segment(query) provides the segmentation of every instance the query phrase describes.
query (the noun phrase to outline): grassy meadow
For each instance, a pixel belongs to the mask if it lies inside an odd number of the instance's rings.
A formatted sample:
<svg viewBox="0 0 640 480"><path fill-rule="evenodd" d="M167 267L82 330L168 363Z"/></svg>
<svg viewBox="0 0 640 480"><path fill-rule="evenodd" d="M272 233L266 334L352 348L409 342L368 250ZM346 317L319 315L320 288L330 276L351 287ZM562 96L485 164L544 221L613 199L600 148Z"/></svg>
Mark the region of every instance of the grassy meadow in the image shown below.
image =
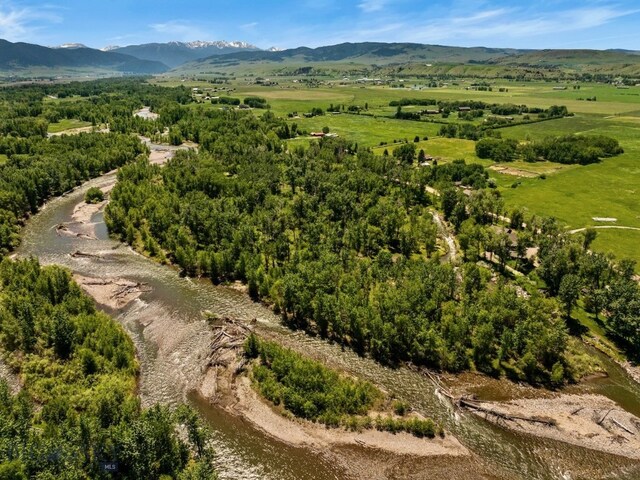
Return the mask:
<svg viewBox="0 0 640 480"><path fill-rule="evenodd" d="M58 122L50 123L48 127L48 133L57 133L72 129L86 127L91 127L92 123L73 119L63 119Z"/></svg>

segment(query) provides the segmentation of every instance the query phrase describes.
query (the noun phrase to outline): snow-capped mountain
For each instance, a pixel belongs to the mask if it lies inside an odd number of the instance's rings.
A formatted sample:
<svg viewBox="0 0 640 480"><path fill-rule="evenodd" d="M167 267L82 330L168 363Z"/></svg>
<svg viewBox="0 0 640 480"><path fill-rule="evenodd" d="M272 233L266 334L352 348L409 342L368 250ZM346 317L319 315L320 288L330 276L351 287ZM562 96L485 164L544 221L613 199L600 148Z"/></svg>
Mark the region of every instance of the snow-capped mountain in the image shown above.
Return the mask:
<svg viewBox="0 0 640 480"><path fill-rule="evenodd" d="M141 59L159 61L173 68L178 66L186 62L214 55L218 55L243 51L259 51L259 48L246 42L238 41L227 42L223 40L219 41L199 41L184 42L174 41L166 43L153 43L138 45L132 45L124 47L105 47L103 50L113 51L130 55Z"/></svg>
<svg viewBox="0 0 640 480"><path fill-rule="evenodd" d="M168 44L175 45L181 45L191 49L203 49L213 47L220 49L236 49L259 50L259 48L249 43L240 41L236 41L228 42L224 40L218 41L204 41L199 40L195 41L187 42L183 42L173 41Z"/></svg>
<svg viewBox="0 0 640 480"><path fill-rule="evenodd" d="M65 43L60 45L52 47L52 48L61 49L71 49L86 48L90 48L85 45L81 43Z"/></svg>

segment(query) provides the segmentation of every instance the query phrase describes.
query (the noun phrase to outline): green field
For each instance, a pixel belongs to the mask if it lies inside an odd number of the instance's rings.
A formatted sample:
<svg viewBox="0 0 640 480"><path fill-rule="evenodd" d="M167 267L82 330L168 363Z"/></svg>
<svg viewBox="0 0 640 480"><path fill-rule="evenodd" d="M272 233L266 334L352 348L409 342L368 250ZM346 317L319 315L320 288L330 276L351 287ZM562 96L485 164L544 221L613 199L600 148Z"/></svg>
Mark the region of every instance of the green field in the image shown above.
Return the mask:
<svg viewBox="0 0 640 480"><path fill-rule="evenodd" d="M607 253L611 253L620 258L630 258L636 260L640 265L640 231L635 230L598 229L596 239L592 245L593 249ZM640 273L640 269L636 270Z"/></svg>
<svg viewBox="0 0 640 480"><path fill-rule="evenodd" d="M48 127L48 133L59 133L68 130L78 128L89 127L92 125L91 123L73 119L63 119L58 122L54 123L50 123Z"/></svg>

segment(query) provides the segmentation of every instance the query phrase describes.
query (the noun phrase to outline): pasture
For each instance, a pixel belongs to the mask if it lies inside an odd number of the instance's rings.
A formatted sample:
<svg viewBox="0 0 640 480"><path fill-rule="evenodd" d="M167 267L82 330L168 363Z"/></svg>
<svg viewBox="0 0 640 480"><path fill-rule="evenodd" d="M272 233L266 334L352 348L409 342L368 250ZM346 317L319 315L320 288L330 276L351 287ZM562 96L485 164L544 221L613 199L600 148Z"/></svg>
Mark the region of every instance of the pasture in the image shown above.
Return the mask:
<svg viewBox="0 0 640 480"><path fill-rule="evenodd" d="M90 127L92 123L73 119L63 119L58 122L48 124L48 133L58 133L63 132L67 130L79 128Z"/></svg>

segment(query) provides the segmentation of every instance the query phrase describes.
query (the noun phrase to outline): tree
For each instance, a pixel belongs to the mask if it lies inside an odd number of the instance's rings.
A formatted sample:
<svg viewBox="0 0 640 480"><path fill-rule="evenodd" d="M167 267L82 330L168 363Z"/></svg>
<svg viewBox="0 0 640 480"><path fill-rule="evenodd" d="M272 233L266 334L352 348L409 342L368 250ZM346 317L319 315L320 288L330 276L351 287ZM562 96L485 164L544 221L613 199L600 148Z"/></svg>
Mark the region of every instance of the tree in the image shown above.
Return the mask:
<svg viewBox="0 0 640 480"><path fill-rule="evenodd" d="M393 156L403 163L412 164L414 161L416 153L416 148L415 144L411 143L406 143L398 147L393 150Z"/></svg>
<svg viewBox="0 0 640 480"><path fill-rule="evenodd" d="M88 203L93 204L102 202L104 199L104 194L100 188L96 187L92 187L87 190L85 197L85 202Z"/></svg>
<svg viewBox="0 0 640 480"><path fill-rule="evenodd" d="M572 310L580 294L581 281L579 276L574 274L567 274L562 277L558 293L558 296L564 307L566 317L570 319Z"/></svg>
<svg viewBox="0 0 640 480"><path fill-rule="evenodd" d="M596 238L597 236L597 232L595 229L591 228L586 228L583 234L584 237L583 242L583 250L586 251L589 249L592 243Z"/></svg>

